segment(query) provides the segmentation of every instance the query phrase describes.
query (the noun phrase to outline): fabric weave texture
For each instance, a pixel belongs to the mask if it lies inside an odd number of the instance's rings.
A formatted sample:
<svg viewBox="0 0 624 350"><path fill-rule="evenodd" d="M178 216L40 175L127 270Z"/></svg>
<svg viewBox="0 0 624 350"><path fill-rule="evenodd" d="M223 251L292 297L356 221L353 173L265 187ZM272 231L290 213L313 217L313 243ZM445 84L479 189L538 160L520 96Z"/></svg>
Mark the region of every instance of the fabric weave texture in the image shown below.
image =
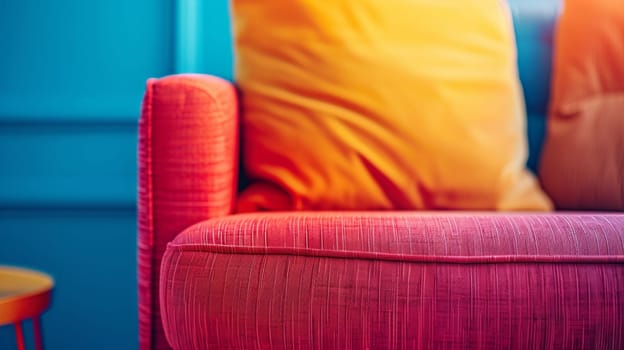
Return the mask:
<svg viewBox="0 0 624 350"><path fill-rule="evenodd" d="M624 217L604 215L517 215L466 213L285 213L240 215L206 221L188 229L170 243L164 257L161 284L163 319L168 337L175 349L585 349L620 349L624 343Z"/></svg>
<svg viewBox="0 0 624 350"><path fill-rule="evenodd" d="M170 349L164 336L160 315L158 282L161 260L167 243L188 226L206 219L231 213L234 203L237 178L238 128L236 93L232 85L218 78L194 75L184 75L148 81L139 128L138 257L139 297L139 337L140 349Z"/></svg>

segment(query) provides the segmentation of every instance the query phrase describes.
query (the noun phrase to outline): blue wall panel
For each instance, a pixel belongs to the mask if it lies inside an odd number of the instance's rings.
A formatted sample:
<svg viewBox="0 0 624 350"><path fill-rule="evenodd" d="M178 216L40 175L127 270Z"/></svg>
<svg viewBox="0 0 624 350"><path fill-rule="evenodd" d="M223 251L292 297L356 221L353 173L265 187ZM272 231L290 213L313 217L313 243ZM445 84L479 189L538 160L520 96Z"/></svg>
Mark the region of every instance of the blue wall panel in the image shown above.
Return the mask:
<svg viewBox="0 0 624 350"><path fill-rule="evenodd" d="M173 66L172 3L165 0L92 0L88 1L72 0L44 1L21 0L17 1L3 1L0 7L0 53L0 115L8 117L64 117L71 116L86 117L99 116L108 118L136 117L145 78L170 73Z"/></svg>
<svg viewBox="0 0 624 350"><path fill-rule="evenodd" d="M146 78L175 73L175 3L169 0L67 0L47 1L0 1L0 263L34 268L49 272L57 281L52 306L43 318L44 333L47 349L136 349L138 345L137 322L136 249L136 132L141 100ZM0 327L0 349L14 349L15 343L12 327ZM27 336L32 327L27 323Z"/></svg>
<svg viewBox="0 0 624 350"><path fill-rule="evenodd" d="M0 164L6 165L0 169L0 207L36 207L49 206L76 207L121 206L131 209L136 203L136 158L137 126L134 120L127 122L88 122L55 120L50 122L22 123L17 122L0 124L0 150L13 150L0 152Z"/></svg>
<svg viewBox="0 0 624 350"><path fill-rule="evenodd" d="M57 280L52 306L43 318L44 336L48 350L75 349L136 349L138 345L136 251L136 163L137 123L146 79L181 72L201 72L231 78L232 62L229 22L228 1L184 0L60 0L52 1L21 0L17 1L0 1L0 263L35 268L49 273ZM16 348L12 327L0 327L0 349ZM27 335L32 325L26 323Z"/></svg>

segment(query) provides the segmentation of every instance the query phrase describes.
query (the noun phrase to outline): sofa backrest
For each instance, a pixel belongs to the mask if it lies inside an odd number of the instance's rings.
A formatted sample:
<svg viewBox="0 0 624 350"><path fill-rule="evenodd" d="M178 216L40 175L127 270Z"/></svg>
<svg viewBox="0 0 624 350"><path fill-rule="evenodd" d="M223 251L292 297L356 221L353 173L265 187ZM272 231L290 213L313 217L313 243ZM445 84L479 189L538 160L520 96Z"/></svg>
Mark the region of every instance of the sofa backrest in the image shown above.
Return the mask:
<svg viewBox="0 0 624 350"><path fill-rule="evenodd" d="M528 119L528 127L530 155L528 164L531 169L536 170L543 141L550 89L551 69L553 50L554 29L562 7L562 0L509 0L513 18L518 49L518 61L520 78L524 89Z"/></svg>

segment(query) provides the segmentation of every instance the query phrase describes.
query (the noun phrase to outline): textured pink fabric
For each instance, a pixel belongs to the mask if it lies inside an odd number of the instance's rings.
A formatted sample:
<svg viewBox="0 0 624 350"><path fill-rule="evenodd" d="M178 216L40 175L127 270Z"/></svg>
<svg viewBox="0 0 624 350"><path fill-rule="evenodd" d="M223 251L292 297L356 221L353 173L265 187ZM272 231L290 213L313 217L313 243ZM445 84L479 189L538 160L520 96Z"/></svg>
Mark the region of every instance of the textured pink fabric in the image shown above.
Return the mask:
<svg viewBox="0 0 624 350"><path fill-rule="evenodd" d="M460 213L287 213L230 216L234 204L237 169L238 115L234 86L222 80L205 76L184 75L149 81L141 116L139 156L139 300L141 349L168 349L159 306L161 301L167 336L176 349L298 349L390 349L499 348L503 349L552 348L624 348L624 215L561 214L543 215Z"/></svg>
<svg viewBox="0 0 624 350"><path fill-rule="evenodd" d="M206 221L189 228L170 243L162 261L161 284L163 318L167 337L175 349L533 349L624 349L624 215L560 214L402 213L298 213L239 215Z"/></svg>
<svg viewBox="0 0 624 350"><path fill-rule="evenodd" d="M161 259L167 243L185 228L202 220L230 214L234 205L238 157L238 122L236 93L232 84L217 78L195 75L177 75L148 82L142 110L139 135L139 192L138 223L139 327L140 349L169 349L162 328L159 309L158 280Z"/></svg>

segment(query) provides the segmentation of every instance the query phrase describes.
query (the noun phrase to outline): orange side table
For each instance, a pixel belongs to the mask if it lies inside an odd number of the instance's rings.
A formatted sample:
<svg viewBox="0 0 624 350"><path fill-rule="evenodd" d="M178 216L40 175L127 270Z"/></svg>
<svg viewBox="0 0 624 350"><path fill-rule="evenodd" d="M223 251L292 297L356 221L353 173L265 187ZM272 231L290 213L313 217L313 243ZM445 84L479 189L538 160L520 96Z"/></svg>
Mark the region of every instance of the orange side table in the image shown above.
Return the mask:
<svg viewBox="0 0 624 350"><path fill-rule="evenodd" d="M36 350L43 350L40 316L48 307L51 299L51 293L54 283L53 279L48 275L35 271L5 266L0 266L0 326L13 324L15 328L18 350L25 350L25 345L22 322L27 319L32 319L34 331Z"/></svg>

